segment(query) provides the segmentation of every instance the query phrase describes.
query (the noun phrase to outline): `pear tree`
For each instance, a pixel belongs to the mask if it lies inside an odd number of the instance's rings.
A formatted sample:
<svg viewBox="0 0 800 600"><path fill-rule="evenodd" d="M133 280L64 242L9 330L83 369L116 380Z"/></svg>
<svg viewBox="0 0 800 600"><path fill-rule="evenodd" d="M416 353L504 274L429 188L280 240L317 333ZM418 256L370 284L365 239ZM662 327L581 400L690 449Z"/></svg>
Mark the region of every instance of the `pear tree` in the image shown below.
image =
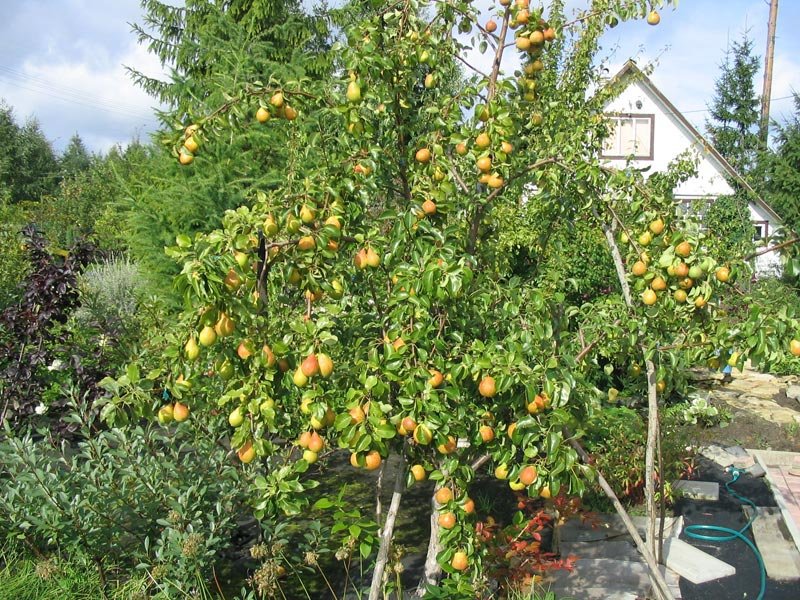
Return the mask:
<svg viewBox="0 0 800 600"><path fill-rule="evenodd" d="M376 556L371 598L378 598L404 488L427 478L436 483L431 503L431 538L420 592L472 599L488 588L469 485L483 468L526 495L580 494L596 474L581 458L580 433L592 415L616 399L594 385L598 351L635 365L649 417L647 472L648 510L653 516L658 405L683 369L714 359L763 362L787 351L798 325L792 315L754 316L734 329L727 325L721 302L748 268L740 259L720 264L710 257L701 227L678 214L671 193L674 182L690 175L691 165L677 164L669 173L646 180L633 170L612 170L597 157L609 127L602 115L604 103L619 91L617 82L603 82L597 55L602 32L624 19L656 25L667 0L595 0L572 16L560 1L501 0L491 6L466 0L407 0L363 3L364 17L346 28L334 51L339 60L337 76L328 80L264 78L227 91L224 105L197 105L193 114L207 115L172 133L175 156L188 169L204 169L204 149L186 145L199 136L206 146L225 144L229 129L265 128L288 140L286 165L278 186L250 188L248 203L223 215L221 229L193 237L181 236L167 252L184 267L175 282L184 299L183 336L174 349L166 379L188 422L218 419L230 423L230 443L247 469L261 469L252 503L258 519L300 515L318 478L317 466L337 451L349 453L352 469L381 472L390 460L396 474L390 506L377 514L380 535L355 540L363 556ZM499 238L520 225L514 218L534 209L548 215L542 227L581 219L601 231L616 269L618 293L583 306L568 305L563 294L515 275ZM455 62L464 74L456 86L446 84ZM264 163L250 165L254 173L272 168Z"/></svg>

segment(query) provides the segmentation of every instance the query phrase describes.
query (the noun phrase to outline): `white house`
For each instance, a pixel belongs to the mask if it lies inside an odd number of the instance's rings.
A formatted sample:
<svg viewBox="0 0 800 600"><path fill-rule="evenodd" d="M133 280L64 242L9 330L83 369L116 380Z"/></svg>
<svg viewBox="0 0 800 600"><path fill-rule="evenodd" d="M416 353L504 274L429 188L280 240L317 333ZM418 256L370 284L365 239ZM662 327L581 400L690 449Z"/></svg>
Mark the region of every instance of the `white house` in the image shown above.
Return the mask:
<svg viewBox="0 0 800 600"><path fill-rule="evenodd" d="M754 228L754 240L762 239L772 235L780 223L780 218L755 192L720 154L703 137L697 130L655 86L652 82L632 61L628 61L615 77L615 81L628 82L621 94L607 104L604 113L617 124L612 135L606 140L602 156L611 166L623 168L631 158L630 166L639 169L650 168L649 172L665 171L674 158L689 149L698 160L697 175L679 185L674 191L676 200L685 204L712 203L720 196L734 193L729 181L735 181L750 193L749 209ZM780 263L776 251L757 257L755 268L758 275L778 274L780 270Z"/></svg>

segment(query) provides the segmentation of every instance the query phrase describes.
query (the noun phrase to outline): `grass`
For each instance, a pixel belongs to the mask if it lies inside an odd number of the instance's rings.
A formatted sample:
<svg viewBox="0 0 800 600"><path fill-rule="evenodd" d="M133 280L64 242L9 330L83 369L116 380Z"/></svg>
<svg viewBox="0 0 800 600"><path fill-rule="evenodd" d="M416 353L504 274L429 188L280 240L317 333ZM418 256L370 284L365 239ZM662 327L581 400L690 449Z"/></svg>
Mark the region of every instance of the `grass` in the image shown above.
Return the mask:
<svg viewBox="0 0 800 600"><path fill-rule="evenodd" d="M37 560L7 546L0 549L0 600L96 600L103 597L98 575L95 569L87 566L61 562L57 557ZM135 578L111 588L107 593L107 597L112 600L128 600L139 597L144 598L142 594L143 581Z"/></svg>

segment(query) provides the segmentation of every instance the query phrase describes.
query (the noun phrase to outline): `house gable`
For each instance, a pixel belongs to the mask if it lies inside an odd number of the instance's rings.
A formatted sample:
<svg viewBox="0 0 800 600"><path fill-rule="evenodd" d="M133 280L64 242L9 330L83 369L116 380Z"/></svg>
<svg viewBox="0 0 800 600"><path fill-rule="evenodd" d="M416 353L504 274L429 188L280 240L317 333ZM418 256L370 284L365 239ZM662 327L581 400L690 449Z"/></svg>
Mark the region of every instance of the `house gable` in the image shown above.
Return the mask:
<svg viewBox="0 0 800 600"><path fill-rule="evenodd" d="M628 165L643 171L646 177L649 172L665 171L674 159L688 150L697 161L697 174L674 189L675 200L688 204L698 201L711 203L720 196L735 193L730 181L735 181L748 195L751 220L763 235L772 235L781 222L779 216L751 187L632 61L628 61L621 71L612 79L611 85L620 86L621 91L615 98L607 103L604 112L612 118L618 116L625 119L629 136L632 120L641 122L648 114L652 119L651 155L637 149L634 159L628 163L627 158L620 158L603 152L612 167L622 168ZM761 274L779 270L779 258L775 252L758 257L756 269ZM633 129L638 135L638 128L634 125ZM643 134L640 141L647 141Z"/></svg>

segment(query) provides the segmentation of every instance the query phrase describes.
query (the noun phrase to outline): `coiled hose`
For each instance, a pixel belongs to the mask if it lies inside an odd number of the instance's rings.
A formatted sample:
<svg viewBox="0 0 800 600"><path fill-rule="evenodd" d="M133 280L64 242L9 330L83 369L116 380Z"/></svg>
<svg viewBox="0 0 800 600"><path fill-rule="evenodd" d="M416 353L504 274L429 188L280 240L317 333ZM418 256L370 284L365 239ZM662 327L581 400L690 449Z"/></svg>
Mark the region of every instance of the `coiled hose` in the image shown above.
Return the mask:
<svg viewBox="0 0 800 600"><path fill-rule="evenodd" d="M732 480L725 484L726 491L732 496L738 500L749 505L753 508L752 515L746 524L738 531L730 528L711 525L689 525L684 530L687 537L703 541L726 542L740 539L747 545L756 557L760 571L760 590L756 600L763 600L766 589L766 571L762 556L754 544L744 534L751 526L757 515L756 505L749 499L734 492L729 486L737 481L741 474L740 470L732 469ZM725 535L709 535L697 532L714 532Z"/></svg>

